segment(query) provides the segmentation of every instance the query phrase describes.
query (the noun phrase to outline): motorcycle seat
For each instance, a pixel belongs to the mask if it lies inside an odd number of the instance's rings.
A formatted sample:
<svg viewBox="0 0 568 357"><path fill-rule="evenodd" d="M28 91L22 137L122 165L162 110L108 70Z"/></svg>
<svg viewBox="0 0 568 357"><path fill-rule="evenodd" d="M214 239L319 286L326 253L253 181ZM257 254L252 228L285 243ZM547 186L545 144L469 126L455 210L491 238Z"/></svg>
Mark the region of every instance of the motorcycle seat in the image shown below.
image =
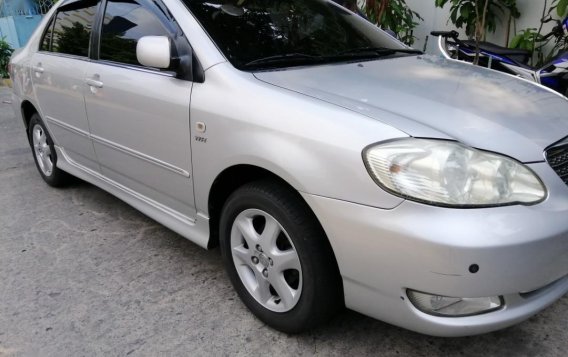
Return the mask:
<svg viewBox="0 0 568 357"><path fill-rule="evenodd" d="M529 50L521 49L513 49L500 46L492 43L486 42L480 42L480 49L486 52L490 52L500 56L511 57L515 59L521 59L520 62L525 63L530 59L531 53ZM462 42L471 48L475 48L476 44L474 40L467 40Z"/></svg>

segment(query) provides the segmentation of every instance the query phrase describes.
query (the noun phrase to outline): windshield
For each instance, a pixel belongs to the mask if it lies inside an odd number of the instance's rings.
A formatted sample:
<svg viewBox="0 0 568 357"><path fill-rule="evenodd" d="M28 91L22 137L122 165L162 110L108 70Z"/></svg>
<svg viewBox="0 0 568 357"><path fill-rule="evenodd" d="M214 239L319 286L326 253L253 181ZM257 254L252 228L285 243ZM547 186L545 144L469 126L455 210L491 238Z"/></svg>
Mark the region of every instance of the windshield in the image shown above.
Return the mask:
<svg viewBox="0 0 568 357"><path fill-rule="evenodd" d="M237 68L243 70L284 67L345 61L366 58L370 59L395 53L376 52L372 49L384 49L405 50L405 46L364 19L347 11L341 7L329 1L320 0L182 0L201 24L228 60Z"/></svg>

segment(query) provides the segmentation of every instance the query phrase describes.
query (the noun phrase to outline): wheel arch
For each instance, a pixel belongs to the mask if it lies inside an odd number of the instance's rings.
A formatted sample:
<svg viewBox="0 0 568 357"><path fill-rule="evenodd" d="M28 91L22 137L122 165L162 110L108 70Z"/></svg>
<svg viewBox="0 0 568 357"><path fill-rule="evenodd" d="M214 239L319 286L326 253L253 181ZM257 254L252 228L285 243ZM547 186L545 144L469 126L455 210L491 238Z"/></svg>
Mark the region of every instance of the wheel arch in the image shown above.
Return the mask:
<svg viewBox="0 0 568 357"><path fill-rule="evenodd" d="M285 185L291 189L297 192L295 188L279 176L272 172L264 168L255 165L247 164L238 164L227 168L220 172L214 180L211 186L208 197L208 208L210 233L209 248L217 247L219 243L219 224L221 212L225 202L234 191L240 187L250 182L265 179L273 180Z"/></svg>
<svg viewBox="0 0 568 357"><path fill-rule="evenodd" d="M210 189L208 199L209 224L210 236L208 247L211 248L218 246L219 242L219 225L221 212L225 202L234 191L240 187L248 183L260 180L273 180L287 187L292 191L297 193L297 197L308 207L314 218L320 227L322 232L325 236L326 243L330 245L330 249L333 254L333 259L339 271L339 268L335 254L332 249L331 244L320 221L314 211L299 193L295 187L278 175L269 170L258 166L247 164L239 164L227 168L217 175Z"/></svg>
<svg viewBox="0 0 568 357"><path fill-rule="evenodd" d="M330 241L314 211L301 193L277 174L259 166L239 164L223 170L214 181L210 195L210 214L211 232L222 243L220 248L224 264L233 285L246 306L260 319L277 330L289 333L297 333L314 327L328 320L345 306L345 294L343 280L336 257ZM277 222L281 219L286 219L286 223L292 226L283 225L284 229L288 226L296 235L288 237L292 241L297 237L294 248L302 247L297 257L303 269L309 266L305 271L300 270L300 274L305 274L308 270L310 279L302 285L309 293L298 301L298 306L288 310L274 313L267 310L269 308L252 295L250 289L244 285L244 279L233 261L234 257L232 245L235 219L249 208L257 208L273 216L272 210L276 211ZM263 271L263 275L271 284L270 275ZM257 256L261 263L262 255ZM243 195L231 195L237 192ZM259 202L259 206L255 206L255 202ZM266 258L270 260L270 252ZM216 229L223 229L222 233Z"/></svg>
<svg viewBox="0 0 568 357"><path fill-rule="evenodd" d="M29 125L32 115L39 112L35 106L29 101L28 100L24 100L21 105L21 109L22 119L23 119L26 130L26 132L29 128Z"/></svg>

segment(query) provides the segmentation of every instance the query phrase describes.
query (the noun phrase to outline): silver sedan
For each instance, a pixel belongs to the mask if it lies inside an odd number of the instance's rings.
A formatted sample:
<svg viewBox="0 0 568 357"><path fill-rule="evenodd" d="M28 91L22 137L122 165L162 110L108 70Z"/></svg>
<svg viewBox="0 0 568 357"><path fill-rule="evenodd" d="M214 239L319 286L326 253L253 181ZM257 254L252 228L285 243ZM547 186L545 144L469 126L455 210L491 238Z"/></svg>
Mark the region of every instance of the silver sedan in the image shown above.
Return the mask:
<svg viewBox="0 0 568 357"><path fill-rule="evenodd" d="M529 318L568 292L568 100L544 88L511 76L426 55L405 46L364 19L327 0L62 0L53 8L25 46L14 54L9 68L14 84L13 105L27 132L39 173L50 186L62 186L74 176L95 184L204 248L219 246L227 272L242 301L260 319L280 331L295 333L316 327L345 307L402 327L432 335L455 336L478 334L504 328Z"/></svg>

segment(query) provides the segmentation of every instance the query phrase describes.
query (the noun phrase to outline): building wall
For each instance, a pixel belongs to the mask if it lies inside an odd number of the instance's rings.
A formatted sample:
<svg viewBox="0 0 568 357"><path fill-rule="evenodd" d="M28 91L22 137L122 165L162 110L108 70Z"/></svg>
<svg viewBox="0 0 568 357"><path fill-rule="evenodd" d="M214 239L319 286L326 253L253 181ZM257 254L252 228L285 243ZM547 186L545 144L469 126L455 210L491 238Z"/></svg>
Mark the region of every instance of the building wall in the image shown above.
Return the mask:
<svg viewBox="0 0 568 357"><path fill-rule="evenodd" d="M19 15L20 16L9 16L0 18L0 38L4 38L9 43L12 48L18 48L24 46L31 35L42 19L42 15L27 15L23 16Z"/></svg>
<svg viewBox="0 0 568 357"><path fill-rule="evenodd" d="M19 48L25 45L39 24L42 20L43 16L41 15L35 15L31 16L14 16L15 25L18 30L18 36Z"/></svg>
<svg viewBox="0 0 568 357"><path fill-rule="evenodd" d="M18 33L12 16L8 17L4 17L0 18L0 38L4 39L9 43L12 48L17 48L21 46L19 46Z"/></svg>
<svg viewBox="0 0 568 357"><path fill-rule="evenodd" d="M448 22L449 14L450 4L446 4L445 8L441 9L435 7L435 0L406 0L407 4L414 10L418 12L424 19L415 30L415 34L417 40L413 47L419 49L423 49L427 41L426 51L434 54L436 45L436 39L429 35L432 30L440 30L455 29L452 24ZM522 15L520 19L516 20L516 29L520 30L530 27L539 28L544 4L544 0L517 0L517 5ZM488 35L488 40L495 43L503 46L507 45L506 40L506 25L504 26L498 26L497 33ZM546 33L552 28L552 24L546 24L542 33ZM511 26L511 39L514 35L514 26Z"/></svg>

